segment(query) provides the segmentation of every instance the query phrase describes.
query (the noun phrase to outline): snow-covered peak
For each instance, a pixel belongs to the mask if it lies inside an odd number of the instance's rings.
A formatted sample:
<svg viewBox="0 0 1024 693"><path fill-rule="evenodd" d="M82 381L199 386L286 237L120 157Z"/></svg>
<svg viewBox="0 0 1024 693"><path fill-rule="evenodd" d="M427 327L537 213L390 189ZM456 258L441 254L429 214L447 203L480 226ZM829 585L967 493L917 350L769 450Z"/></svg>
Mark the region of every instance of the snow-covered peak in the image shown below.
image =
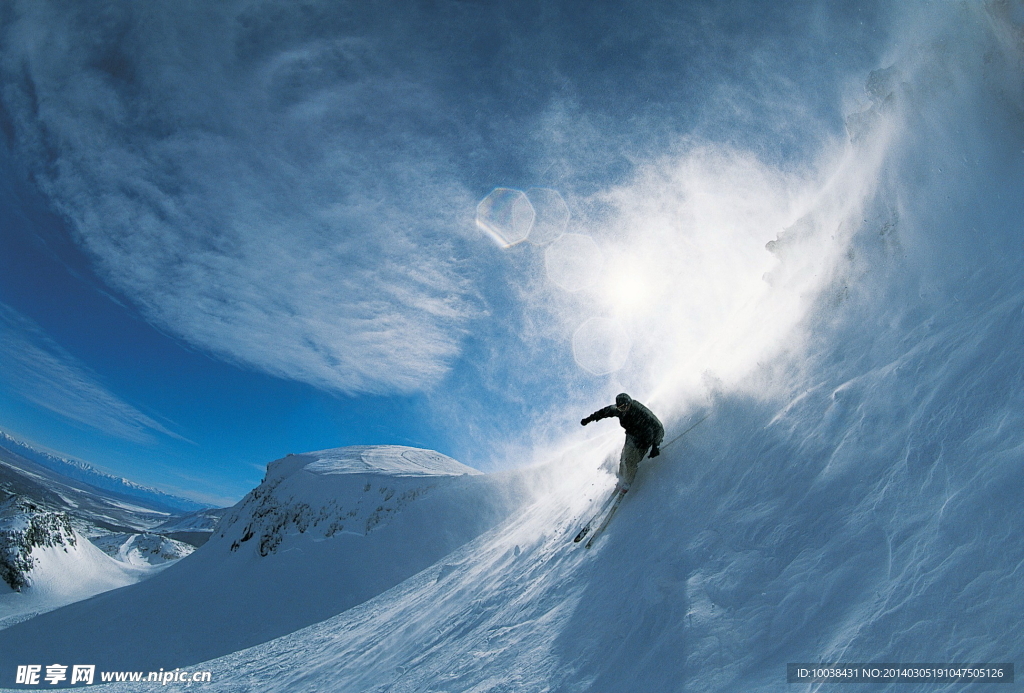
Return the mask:
<svg viewBox="0 0 1024 693"><path fill-rule="evenodd" d="M218 527L216 539L229 537L231 551L247 546L256 546L261 557L275 552L285 544L296 541L300 535L329 538L341 532L364 535L389 523L415 501L464 477L477 476L481 473L436 451L393 445L379 446L354 446L288 456L269 464L265 480L229 512Z"/></svg>
<svg viewBox="0 0 1024 693"><path fill-rule="evenodd" d="M449 476L476 475L480 472L436 451L395 445L355 446L330 449L299 455L291 455L278 462L297 464L307 472L323 475L354 474L367 474L402 477Z"/></svg>

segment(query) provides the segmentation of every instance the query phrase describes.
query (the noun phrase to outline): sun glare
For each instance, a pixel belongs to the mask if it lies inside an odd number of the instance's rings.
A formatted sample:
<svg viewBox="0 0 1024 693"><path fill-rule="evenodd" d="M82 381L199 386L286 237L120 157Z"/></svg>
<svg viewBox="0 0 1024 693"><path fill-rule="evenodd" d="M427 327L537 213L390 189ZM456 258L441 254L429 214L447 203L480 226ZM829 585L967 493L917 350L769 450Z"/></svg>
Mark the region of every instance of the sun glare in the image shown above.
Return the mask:
<svg viewBox="0 0 1024 693"><path fill-rule="evenodd" d="M627 262L621 267L609 272L602 284L604 296L614 311L621 314L645 311L656 296L652 279L642 271L636 262Z"/></svg>

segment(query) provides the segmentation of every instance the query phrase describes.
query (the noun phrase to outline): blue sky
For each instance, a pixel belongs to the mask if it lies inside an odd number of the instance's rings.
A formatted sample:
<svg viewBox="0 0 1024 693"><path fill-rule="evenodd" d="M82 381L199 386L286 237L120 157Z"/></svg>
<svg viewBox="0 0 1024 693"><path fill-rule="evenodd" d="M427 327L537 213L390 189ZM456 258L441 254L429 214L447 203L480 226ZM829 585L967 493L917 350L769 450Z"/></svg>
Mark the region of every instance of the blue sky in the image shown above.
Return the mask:
<svg viewBox="0 0 1024 693"><path fill-rule="evenodd" d="M667 384L696 379L693 398L740 374L784 337L747 315L773 265L763 245L802 215L843 148L847 113L871 105L862 88L868 72L881 66L893 24L876 3L604 3L338 2L58 3L11 3L0 16L4 49L0 61L0 360L0 427L18 437L158 488L218 504L234 501L259 481L265 463L284 454L354 444L391 443L431 447L486 471L524 463L621 388L656 402ZM499 187L530 192L539 215L556 190L569 212L564 238L502 247L476 223L478 202ZM779 326L798 320L800 307L780 307ZM722 362L722 339L747 345ZM664 399L664 412L683 411L686 403Z"/></svg>

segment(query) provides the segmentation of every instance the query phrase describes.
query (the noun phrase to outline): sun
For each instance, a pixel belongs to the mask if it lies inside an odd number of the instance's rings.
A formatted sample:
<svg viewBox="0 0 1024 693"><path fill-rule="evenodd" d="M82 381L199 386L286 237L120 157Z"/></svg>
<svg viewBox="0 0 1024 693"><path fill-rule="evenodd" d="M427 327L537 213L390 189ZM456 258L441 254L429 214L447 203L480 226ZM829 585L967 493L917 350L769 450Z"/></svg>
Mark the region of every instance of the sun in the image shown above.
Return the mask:
<svg viewBox="0 0 1024 693"><path fill-rule="evenodd" d="M656 296L655 284L650 274L643 271L639 262L631 259L627 259L616 263L616 266L606 271L606 275L600 286L605 299L616 313L622 314L646 311L650 307Z"/></svg>

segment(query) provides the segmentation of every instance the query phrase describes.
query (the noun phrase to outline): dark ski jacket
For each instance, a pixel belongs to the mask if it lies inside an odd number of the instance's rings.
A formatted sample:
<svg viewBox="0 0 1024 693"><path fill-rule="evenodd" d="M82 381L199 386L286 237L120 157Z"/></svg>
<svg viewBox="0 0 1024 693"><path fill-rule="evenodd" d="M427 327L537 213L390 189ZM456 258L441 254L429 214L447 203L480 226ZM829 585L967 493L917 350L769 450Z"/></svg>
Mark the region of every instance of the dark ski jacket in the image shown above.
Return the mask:
<svg viewBox="0 0 1024 693"><path fill-rule="evenodd" d="M613 404L594 412L586 420L593 421L611 417L617 417L627 436L633 437L637 444L642 447L652 446L659 447L664 437L664 428L659 419L645 406L636 400L632 400L628 411L622 412Z"/></svg>

